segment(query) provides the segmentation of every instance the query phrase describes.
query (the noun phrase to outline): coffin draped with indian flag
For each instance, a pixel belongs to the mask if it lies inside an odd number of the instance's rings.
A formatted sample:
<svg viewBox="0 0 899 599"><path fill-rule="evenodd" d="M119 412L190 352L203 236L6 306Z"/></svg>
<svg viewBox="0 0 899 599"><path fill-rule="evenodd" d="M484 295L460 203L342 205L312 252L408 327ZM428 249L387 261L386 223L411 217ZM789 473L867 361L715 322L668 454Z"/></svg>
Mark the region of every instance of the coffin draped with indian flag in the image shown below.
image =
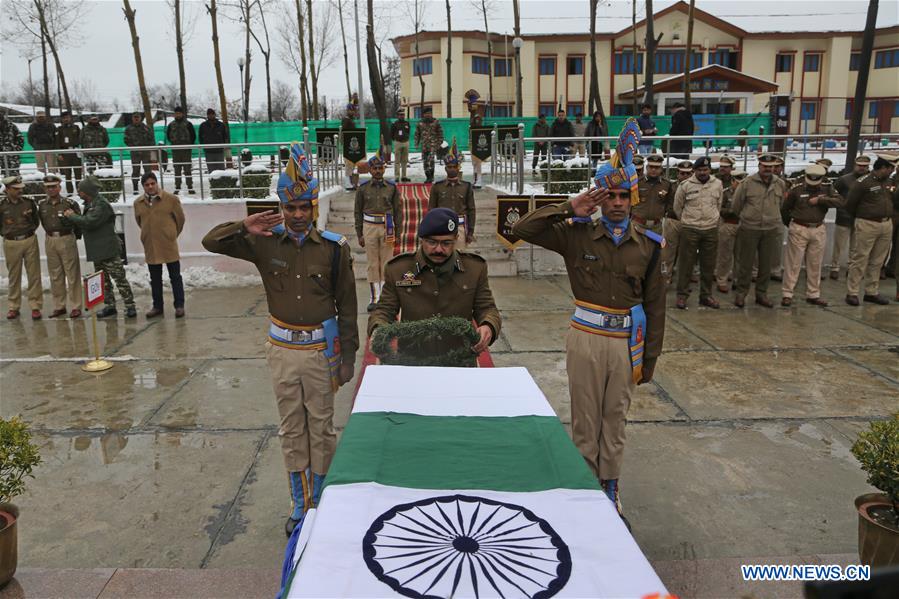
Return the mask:
<svg viewBox="0 0 899 599"><path fill-rule="evenodd" d="M665 593L664 587L602 491L537 385L525 368L444 368L381 366L369 366L327 477L319 508L309 511L295 547L290 550L285 565L284 597L637 597Z"/></svg>

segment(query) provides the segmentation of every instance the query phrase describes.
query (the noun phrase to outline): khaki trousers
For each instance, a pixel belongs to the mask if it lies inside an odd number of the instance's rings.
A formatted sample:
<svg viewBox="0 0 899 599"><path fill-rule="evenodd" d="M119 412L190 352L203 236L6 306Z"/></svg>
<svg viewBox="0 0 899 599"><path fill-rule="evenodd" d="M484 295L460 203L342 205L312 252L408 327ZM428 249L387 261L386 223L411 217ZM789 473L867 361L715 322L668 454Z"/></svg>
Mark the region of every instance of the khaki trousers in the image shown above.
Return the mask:
<svg viewBox="0 0 899 599"><path fill-rule="evenodd" d="M666 246L663 248L661 256L662 263L661 268L662 273L669 285L670 284L677 259L680 233L682 226L681 221L670 218L666 218L663 225L663 229Z"/></svg>
<svg viewBox="0 0 899 599"><path fill-rule="evenodd" d="M458 233L456 242L455 247L456 250L465 251L467 247L467 226L461 223L458 228Z"/></svg>
<svg viewBox="0 0 899 599"><path fill-rule="evenodd" d="M323 351L291 349L278 346L266 341L265 350L280 418L279 431L284 462L288 472L301 472L309 468L316 474L326 474L336 447L336 434L333 426L334 394L332 390L327 358Z"/></svg>
<svg viewBox="0 0 899 599"><path fill-rule="evenodd" d="M700 269L700 299L711 298L718 241L717 236L718 228L700 229L688 226L681 227L678 257L679 268L677 282L677 297L688 298L691 275L698 258Z"/></svg>
<svg viewBox="0 0 899 599"><path fill-rule="evenodd" d="M71 234L60 237L47 236L45 240L45 250L51 286L51 292L54 302L54 309L59 310L67 308L81 310L83 301L80 261L75 235Z"/></svg>
<svg viewBox="0 0 899 599"><path fill-rule="evenodd" d="M18 241L6 239L3 242L4 254L7 265L9 281L8 286L8 310L19 310L21 306L21 285L22 265L24 265L28 280L27 293L29 304L32 310L41 310L43 303L39 245L35 234L27 239Z"/></svg>
<svg viewBox="0 0 899 599"><path fill-rule="evenodd" d="M35 154L35 158L37 170L45 173L57 171L57 157L55 153L44 151L40 151Z"/></svg>
<svg viewBox="0 0 899 599"><path fill-rule="evenodd" d="M736 246L736 268L737 280L736 293L744 296L748 293L752 280L753 263L758 257L758 274L756 278L755 289L756 296L766 296L775 253L780 252L781 236L780 227L772 229L747 229L741 226L737 233Z"/></svg>
<svg viewBox="0 0 899 599"><path fill-rule="evenodd" d="M847 281L847 295L858 295L862 279L865 279L865 295L877 295L879 291L879 285L880 271L888 255L892 236L892 224L890 220L879 222L857 218L854 226L855 246L851 253Z"/></svg>
<svg viewBox="0 0 899 599"><path fill-rule="evenodd" d="M717 251L715 275L717 285L725 287L733 276L734 255L736 236L740 224L725 223L723 220L719 222L718 231L718 247Z"/></svg>
<svg viewBox="0 0 899 599"><path fill-rule="evenodd" d="M826 228L824 224L814 228L806 227L791 222L788 231L788 239L785 254L782 288L783 297L791 298L800 273L801 268L804 258L806 269L806 297L811 299L820 297L821 268L825 252L826 238Z"/></svg>
<svg viewBox="0 0 899 599"><path fill-rule="evenodd" d="M835 224L832 254L830 261L830 272L839 272L844 253L846 249L847 262L852 253L855 239L854 232L854 227L847 227Z"/></svg>
<svg viewBox="0 0 899 599"><path fill-rule="evenodd" d="M572 420L572 437L575 444L597 478L603 480L619 478L623 457L626 419L634 389L628 339L608 337L570 328L567 335L566 350Z"/></svg>
<svg viewBox="0 0 899 599"><path fill-rule="evenodd" d="M393 258L394 242L386 242L386 226L382 224L363 222L363 238L365 242L365 249L367 260L367 279L369 283L381 283L384 279L384 268L388 260Z"/></svg>
<svg viewBox="0 0 899 599"><path fill-rule="evenodd" d="M345 176L350 177L353 175L356 164L350 160L344 159L345 165Z"/></svg>
<svg viewBox="0 0 899 599"><path fill-rule="evenodd" d="M409 156L409 141L404 142L393 142L394 158L394 175L396 179L406 178L406 173Z"/></svg>

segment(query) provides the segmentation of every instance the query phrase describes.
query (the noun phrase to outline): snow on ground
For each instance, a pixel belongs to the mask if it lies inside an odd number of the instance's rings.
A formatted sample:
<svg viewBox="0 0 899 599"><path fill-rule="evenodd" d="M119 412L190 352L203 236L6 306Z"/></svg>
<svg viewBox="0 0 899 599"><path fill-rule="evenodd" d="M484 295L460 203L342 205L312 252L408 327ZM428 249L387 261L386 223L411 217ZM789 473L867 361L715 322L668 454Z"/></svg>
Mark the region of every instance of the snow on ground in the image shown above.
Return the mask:
<svg viewBox="0 0 899 599"><path fill-rule="evenodd" d="M181 270L185 289L204 288L224 288L260 285L260 280L258 274L246 275L220 272L210 267L188 267ZM126 276L133 289L137 291L148 291L150 287L149 274L145 263L131 262L125 266ZM45 292L50 289L49 275L42 275L42 282ZM8 289L8 277L0 275L0 289ZM169 289L168 276L164 275L164 287ZM117 301L122 300L117 291ZM25 279L23 272L23 288ZM89 268L85 273L90 272Z"/></svg>

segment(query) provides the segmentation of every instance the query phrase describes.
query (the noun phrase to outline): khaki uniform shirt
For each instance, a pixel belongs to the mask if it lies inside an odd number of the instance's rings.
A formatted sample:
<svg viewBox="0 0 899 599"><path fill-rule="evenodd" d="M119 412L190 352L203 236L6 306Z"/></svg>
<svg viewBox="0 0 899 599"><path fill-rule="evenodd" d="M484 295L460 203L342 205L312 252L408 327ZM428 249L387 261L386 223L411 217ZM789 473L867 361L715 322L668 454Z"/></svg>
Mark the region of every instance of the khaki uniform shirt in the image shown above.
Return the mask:
<svg viewBox="0 0 899 599"><path fill-rule="evenodd" d="M402 223L402 208L400 198L395 184L382 179L381 183L372 180L361 185L355 194L355 229L358 237L362 238L363 224L363 213L383 215L388 213L393 214L394 231L400 231Z"/></svg>
<svg viewBox="0 0 899 599"><path fill-rule="evenodd" d="M32 200L21 196L18 201L14 202L8 198L4 198L0 203L0 236L8 239L33 233L39 225L39 216L37 208Z"/></svg>
<svg viewBox="0 0 899 599"><path fill-rule="evenodd" d="M823 222L827 212L831 207L840 208L845 204L843 198L834 192L832 187L828 185L810 186L803 184L794 187L790 190L784 203L783 210L793 220L805 224L819 224ZM818 202L814 205L809 204L809 199L818 196Z"/></svg>
<svg viewBox="0 0 899 599"><path fill-rule="evenodd" d="M350 249L344 238L339 245L322 237L319 231L313 228L300 247L286 232L268 237L250 235L244 232L242 221L221 224L212 229L203 239L203 246L209 251L248 261L255 264L262 278L271 315L282 322L299 326L316 326L337 314L343 363L352 364L359 346L356 291ZM339 261L336 281L332 279L332 262L336 257Z"/></svg>
<svg viewBox="0 0 899 599"><path fill-rule="evenodd" d="M526 215L513 227L513 234L529 242L559 253L564 257L572 291L577 300L616 309L629 309L638 304L643 304L647 322L644 356L646 360L654 360L660 355L664 336L666 292L665 283L661 273L660 246L643 234L643 229L630 224L618 247L602 223L571 223L565 219L574 216L571 201L560 204L547 206Z"/></svg>
<svg viewBox="0 0 899 599"><path fill-rule="evenodd" d="M180 201L176 195L160 190L160 194L151 200L146 194L141 195L133 204L135 218L141 232L140 236L145 252L145 259L148 264L166 264L179 261L180 257L177 239L183 229L185 222L185 218Z"/></svg>
<svg viewBox="0 0 899 599"><path fill-rule="evenodd" d="M893 212L891 183L888 177L883 179L876 178L872 172L858 179L857 183L850 188L846 205L846 210L852 217L873 220L880 220L891 217Z"/></svg>
<svg viewBox="0 0 899 599"><path fill-rule="evenodd" d="M716 177L711 177L704 183L700 182L694 174L688 179L680 184L675 195L674 204L674 211L685 226L703 230L717 227L720 215L720 209L722 202L723 190L721 182Z"/></svg>
<svg viewBox="0 0 899 599"><path fill-rule="evenodd" d="M639 179L638 187L640 203L632 207L631 214L646 220L659 221L664 217L667 206L673 199L674 195L671 190L672 186L670 181L663 177L652 180L644 176Z"/></svg>
<svg viewBox="0 0 899 599"><path fill-rule="evenodd" d="M732 202L735 191L732 186L729 186L724 189L722 196L722 201L720 211L720 217L727 219L732 219L739 218L733 213L732 206Z"/></svg>
<svg viewBox="0 0 899 599"><path fill-rule="evenodd" d="M465 218L465 227L468 234L474 234L476 212L473 188L471 183L458 179L454 182L444 180L434 183L431 188L428 205L429 210L438 207L449 208Z"/></svg>
<svg viewBox="0 0 899 599"><path fill-rule="evenodd" d="M61 196L55 202L49 198L42 200L38 206L38 210L41 223L47 233L57 232L66 233L71 233L75 232L73 226L67 221L63 221L62 215L66 210L71 209L77 214L81 214L81 209L77 202L65 197Z"/></svg>
<svg viewBox="0 0 899 599"><path fill-rule="evenodd" d="M486 324L493 330L492 342L496 340L501 330L501 318L489 286L486 260L475 254L458 251L448 259L455 263L450 278L441 283L420 248L416 253L405 253L392 258L385 267L385 281L381 297L369 320L368 330L369 334L379 325L392 323L399 314L401 321L416 321L436 316L457 317L475 321L480 326Z"/></svg>
<svg viewBox="0 0 899 599"><path fill-rule="evenodd" d="M738 187L733 197L732 212L740 218L740 225L746 229L761 230L773 229L783 226L780 211L783 198L785 185L782 180L773 175L769 184L765 184L757 172L745 179Z"/></svg>

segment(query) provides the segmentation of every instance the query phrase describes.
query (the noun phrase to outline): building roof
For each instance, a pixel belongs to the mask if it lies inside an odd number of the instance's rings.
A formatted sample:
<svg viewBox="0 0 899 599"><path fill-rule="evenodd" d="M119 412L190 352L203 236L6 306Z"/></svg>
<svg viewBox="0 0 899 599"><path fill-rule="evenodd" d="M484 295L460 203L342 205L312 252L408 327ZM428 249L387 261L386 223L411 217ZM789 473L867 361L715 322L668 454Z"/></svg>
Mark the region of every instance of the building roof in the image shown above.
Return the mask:
<svg viewBox="0 0 899 599"><path fill-rule="evenodd" d="M777 91L778 87L774 82L753 76L716 64L711 64L690 71L691 79L697 81L705 77L715 77L730 82L726 91L737 92L769 93ZM672 91L682 91L684 74L681 73L655 82L653 86L653 93L662 93ZM645 86L641 85L634 90L633 88L620 93L618 97L631 97L635 95L642 96ZM705 90L694 90L697 91L723 91L719 89Z"/></svg>

